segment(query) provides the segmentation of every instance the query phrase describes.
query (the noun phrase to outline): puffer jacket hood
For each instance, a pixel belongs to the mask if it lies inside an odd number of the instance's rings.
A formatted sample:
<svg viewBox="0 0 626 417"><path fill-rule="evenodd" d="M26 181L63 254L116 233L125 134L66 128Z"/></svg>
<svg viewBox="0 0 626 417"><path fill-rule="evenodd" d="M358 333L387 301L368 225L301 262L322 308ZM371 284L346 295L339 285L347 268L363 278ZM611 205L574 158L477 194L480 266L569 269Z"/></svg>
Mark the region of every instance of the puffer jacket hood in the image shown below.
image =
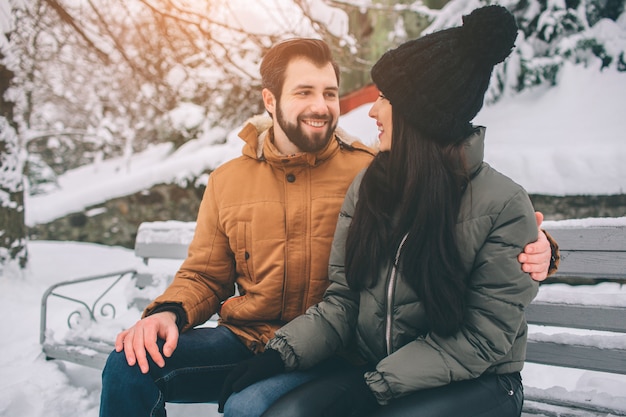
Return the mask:
<svg viewBox="0 0 626 417"><path fill-rule="evenodd" d="M169 288L144 311L145 316L166 303L183 307L187 320L183 331L205 322L217 311L220 315L220 324L229 327L253 352L261 351L276 329L305 312L308 307L320 301L329 282L327 269L330 247L340 208L347 189L357 173L370 163L373 151L359 142L347 143L351 138L339 129L326 147L315 154L280 155L273 144L271 119L259 115L247 123L238 135L244 140L243 155L224 164L211 173L198 214L196 229L186 258Z"/></svg>
<svg viewBox="0 0 626 417"><path fill-rule="evenodd" d="M421 300L392 262L382 268L375 286L356 293L348 288L344 271L345 241L356 203L362 175L357 176L346 195L334 239L329 268L331 283L322 302L278 331L267 347L280 351L287 369L306 368L350 344L351 339L355 336L359 352L368 362L376 365L376 370L365 375L367 382L381 404L415 391L445 385L451 382L475 378L485 373L509 373L521 370L525 356L527 328L523 310L536 295L538 284L522 271L517 260L525 245L537 239L537 228L532 205L525 190L482 161L485 129L481 128L466 141L468 162L472 169L472 179L463 196L456 230L462 258L468 279L466 319L460 331L450 337L444 338L430 332L425 310Z"/></svg>

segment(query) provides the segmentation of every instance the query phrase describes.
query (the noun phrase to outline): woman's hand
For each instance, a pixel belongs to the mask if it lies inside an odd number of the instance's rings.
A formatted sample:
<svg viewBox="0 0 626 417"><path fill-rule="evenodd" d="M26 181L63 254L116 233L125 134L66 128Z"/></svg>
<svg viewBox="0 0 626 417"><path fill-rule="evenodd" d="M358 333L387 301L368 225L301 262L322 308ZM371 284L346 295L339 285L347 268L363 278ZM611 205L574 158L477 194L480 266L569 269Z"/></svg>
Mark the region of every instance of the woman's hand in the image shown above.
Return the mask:
<svg viewBox="0 0 626 417"><path fill-rule="evenodd" d="M284 364L278 350L267 349L262 353L241 362L228 374L223 385L218 402L218 412L223 412L225 403L232 393L241 391L254 383L278 374L284 371Z"/></svg>

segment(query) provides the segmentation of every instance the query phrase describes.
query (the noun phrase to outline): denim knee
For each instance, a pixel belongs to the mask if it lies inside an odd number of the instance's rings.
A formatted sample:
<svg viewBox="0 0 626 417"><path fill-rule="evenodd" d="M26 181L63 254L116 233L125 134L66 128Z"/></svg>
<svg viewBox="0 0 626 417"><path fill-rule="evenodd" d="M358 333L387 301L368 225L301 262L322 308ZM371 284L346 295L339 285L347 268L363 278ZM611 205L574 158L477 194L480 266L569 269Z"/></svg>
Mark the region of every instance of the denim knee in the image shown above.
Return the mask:
<svg viewBox="0 0 626 417"><path fill-rule="evenodd" d="M133 382L135 379L133 374L141 373L137 366L129 366L124 352L119 352L113 351L108 357L102 373L102 379L103 385L121 385Z"/></svg>
<svg viewBox="0 0 626 417"><path fill-rule="evenodd" d="M109 355L102 373L102 385L100 411L100 417L136 416L140 415L151 416L165 416L163 396L149 374L143 374L137 366L128 366L124 352L114 352Z"/></svg>

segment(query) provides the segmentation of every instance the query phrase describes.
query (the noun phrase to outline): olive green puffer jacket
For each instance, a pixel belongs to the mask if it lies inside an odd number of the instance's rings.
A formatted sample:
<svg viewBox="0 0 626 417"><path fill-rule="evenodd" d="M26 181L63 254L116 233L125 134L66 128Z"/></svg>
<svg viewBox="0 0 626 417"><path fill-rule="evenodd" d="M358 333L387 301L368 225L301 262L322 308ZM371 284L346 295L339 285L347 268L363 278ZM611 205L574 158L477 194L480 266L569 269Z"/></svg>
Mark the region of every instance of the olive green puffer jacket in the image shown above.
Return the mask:
<svg viewBox="0 0 626 417"><path fill-rule="evenodd" d="M458 240L463 261L468 272L467 315L461 330L452 337L444 338L429 332L423 304L401 275L390 264L383 270L376 286L355 294L347 287L344 271L344 257L347 232L356 203L362 174L358 175L346 195L335 234L329 266L331 284L324 295L324 300L279 330L267 346L280 352L288 370L307 368L347 346L356 328L356 343L362 356L376 366L376 370L365 375L367 382L381 404L418 390L445 385L451 382L475 378L486 372L502 374L521 371L525 357L527 330L524 309L536 295L538 284L522 271L517 259L526 244L537 239L537 228L532 205L524 189L483 162L484 127L467 140L467 154L473 177L463 199L457 226Z"/></svg>

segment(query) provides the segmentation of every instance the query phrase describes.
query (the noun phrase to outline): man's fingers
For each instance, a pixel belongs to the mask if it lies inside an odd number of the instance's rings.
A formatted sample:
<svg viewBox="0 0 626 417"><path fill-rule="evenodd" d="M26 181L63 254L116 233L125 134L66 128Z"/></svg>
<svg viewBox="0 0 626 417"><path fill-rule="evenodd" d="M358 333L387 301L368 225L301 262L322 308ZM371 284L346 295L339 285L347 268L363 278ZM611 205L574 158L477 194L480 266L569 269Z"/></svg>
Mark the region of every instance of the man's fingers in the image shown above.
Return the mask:
<svg viewBox="0 0 626 417"><path fill-rule="evenodd" d="M178 338L178 333L177 328L176 330L168 332L167 337L166 335L165 343L163 347L163 353L166 357L170 358L177 346Z"/></svg>
<svg viewBox="0 0 626 417"><path fill-rule="evenodd" d="M544 219L544 217L542 213L538 211L535 211L535 216L538 228L540 228L541 225Z"/></svg>
<svg viewBox="0 0 626 417"><path fill-rule="evenodd" d="M549 261L551 254L551 249L550 244L544 232L539 229L538 235L538 239L534 242L527 244L524 248L524 252L520 255L525 255L525 257L519 258L520 262L534 262L532 263Z"/></svg>
<svg viewBox="0 0 626 417"><path fill-rule="evenodd" d="M147 373L149 369L149 365L147 360L144 329L143 326L138 328L135 332L135 336L132 342L132 347L135 353L136 358L136 362L140 369L143 374Z"/></svg>
<svg viewBox="0 0 626 417"><path fill-rule="evenodd" d="M123 350L124 346L124 341L126 337L129 332L129 330L124 330L117 335L115 342L115 348L116 352L120 352Z"/></svg>
<svg viewBox="0 0 626 417"><path fill-rule="evenodd" d="M122 339L124 354L125 352L126 359L129 366L134 366L136 362L136 358L133 347L133 340L135 331L133 327L125 336L123 340Z"/></svg>
<svg viewBox="0 0 626 417"><path fill-rule="evenodd" d="M550 244L547 238L547 237L543 231L539 230L538 238L534 245L536 250L533 252L537 253L541 253L545 254L547 253L551 253L551 249Z"/></svg>
<svg viewBox="0 0 626 417"><path fill-rule="evenodd" d="M531 278L536 281L542 281L546 279L547 277L547 272L534 272L530 274Z"/></svg>
<svg viewBox="0 0 626 417"><path fill-rule="evenodd" d="M541 229L541 225L543 221L544 215L540 212L536 211L535 215L538 231L538 238L536 242L530 244L525 247L525 253L530 254L541 252L543 247L546 243L549 250L549 244L545 235ZM527 262L525 261L519 261L522 262Z"/></svg>
<svg viewBox="0 0 626 417"><path fill-rule="evenodd" d="M519 254L518 259L522 266L522 270L530 274L531 278L536 281L542 281L547 278L551 255L551 250L550 245L544 233L540 230L538 240L525 248L525 253Z"/></svg>
<svg viewBox="0 0 626 417"><path fill-rule="evenodd" d="M165 365L165 361L159 350L158 346L156 342L156 334L153 335L148 332L144 332L144 341L145 349L157 366L162 367ZM140 368L143 370L142 364L140 362ZM146 368L148 364L146 357ZM147 373L147 367L146 370Z"/></svg>
<svg viewBox="0 0 626 417"><path fill-rule="evenodd" d="M177 346L178 338L178 329L176 326L174 318L168 314L157 313L156 315L148 317L139 321L131 328L122 332L116 337L115 348L118 352L124 350L127 362L129 366L138 365L142 373L146 374L149 370L148 354L159 368L165 366L165 360L159 349L157 342L157 337L165 339L165 344L163 350L166 357L170 357Z"/></svg>
<svg viewBox="0 0 626 417"><path fill-rule="evenodd" d="M547 269L540 264L522 264L522 270L530 275L531 278L536 281L544 281L547 277Z"/></svg>
<svg viewBox="0 0 626 417"><path fill-rule="evenodd" d="M528 273L537 272L542 272L545 268L543 264L543 257L539 255L526 255L525 257L526 259L522 265L522 270Z"/></svg>

